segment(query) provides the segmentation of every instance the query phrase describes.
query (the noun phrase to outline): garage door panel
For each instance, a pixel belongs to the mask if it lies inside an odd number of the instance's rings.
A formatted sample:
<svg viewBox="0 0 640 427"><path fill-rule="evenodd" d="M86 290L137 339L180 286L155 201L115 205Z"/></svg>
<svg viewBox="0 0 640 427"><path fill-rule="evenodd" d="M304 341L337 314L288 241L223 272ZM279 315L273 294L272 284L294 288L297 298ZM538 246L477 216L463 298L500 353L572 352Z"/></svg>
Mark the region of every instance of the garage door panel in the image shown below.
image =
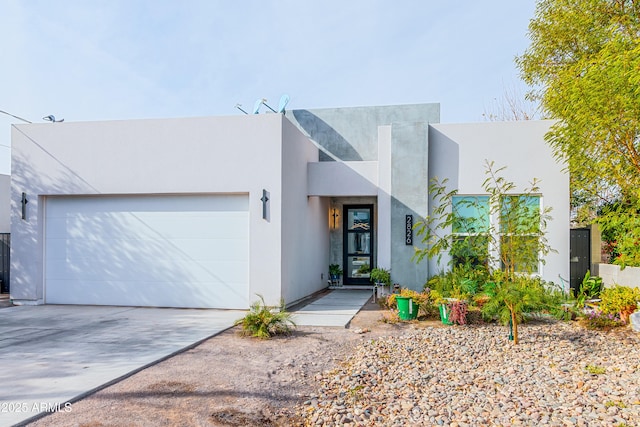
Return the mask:
<svg viewBox="0 0 640 427"><path fill-rule="evenodd" d="M184 212L186 206L189 212L206 212L249 211L248 198L246 194L217 194L215 195L184 195L162 196L145 195L137 196L98 196L64 197L56 198L65 200L64 205L56 204L55 206L49 205L47 209L47 217L67 216L70 212L75 215L87 214L94 217L96 213L123 212ZM167 205L167 199L174 201L174 205Z"/></svg>
<svg viewBox="0 0 640 427"><path fill-rule="evenodd" d="M247 308L248 302L248 212L237 209L248 208L248 195L217 196L149 196L52 198L47 200L46 220L46 303L138 305L192 307ZM176 305L163 296L165 292L179 293L181 302ZM215 208L222 211L207 211Z"/></svg>
<svg viewBox="0 0 640 427"><path fill-rule="evenodd" d="M247 241L242 239L219 239L213 246L210 239L173 239L169 242L165 240L155 239L151 241L143 241L131 239L114 239L107 241L71 239L67 240L61 239L49 239L47 262L57 262L72 259L78 260L84 258L94 259L99 254L110 260L116 259L121 256L131 259L133 257L139 261L146 259L146 253L152 254L157 261L164 260L187 259L195 261L214 260L247 260ZM154 248L153 250L145 251L146 246ZM120 251L120 254L108 253L111 251Z"/></svg>
<svg viewBox="0 0 640 427"><path fill-rule="evenodd" d="M103 305L138 306L170 307L193 308L194 300L207 301L213 300L228 301L236 301L225 308L234 309L246 309L248 300L243 283L228 283L218 286L208 283L194 283L177 289L173 283L145 282L115 281L87 282L87 281L69 282L65 280L52 280L47 283L52 296L47 298L47 303L54 304L80 304ZM127 298L124 302L121 296L126 294ZM59 296L66 294L63 299Z"/></svg>
<svg viewBox="0 0 640 427"><path fill-rule="evenodd" d="M92 266L88 268L90 261L69 263L47 262L47 280L62 280L98 283L102 281L113 281L136 283L142 281L147 281L151 278L158 283L173 283L175 287L180 287L183 283L200 282L217 283L238 282L246 283L248 279L248 263L244 261L208 261L195 264L184 262L159 262L152 265L146 264L130 265L125 269L112 265ZM148 271L151 267L156 273ZM170 269L165 268L170 265ZM47 289L48 294L51 289Z"/></svg>
<svg viewBox="0 0 640 427"><path fill-rule="evenodd" d="M174 215L171 219L165 215L158 217L133 213L110 214L99 218L81 218L73 217L63 218L59 217L48 219L48 227L51 231L49 238L95 240L100 236L134 236L151 240L158 239L190 238L195 239L219 239L248 238L248 214L244 212L219 214L212 213L206 216Z"/></svg>

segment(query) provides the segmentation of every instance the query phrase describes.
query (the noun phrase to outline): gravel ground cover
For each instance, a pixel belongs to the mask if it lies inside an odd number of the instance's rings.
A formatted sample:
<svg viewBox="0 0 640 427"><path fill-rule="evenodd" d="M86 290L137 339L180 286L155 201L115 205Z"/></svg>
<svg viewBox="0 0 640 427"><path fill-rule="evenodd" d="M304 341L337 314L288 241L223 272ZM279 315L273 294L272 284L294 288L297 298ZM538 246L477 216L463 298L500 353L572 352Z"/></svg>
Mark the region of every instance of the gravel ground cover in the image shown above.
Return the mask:
<svg viewBox="0 0 640 427"><path fill-rule="evenodd" d="M304 416L306 425L357 425L394 426L399 425L458 426L640 426L640 338L628 329L611 332L588 331L575 323L539 322L521 326L521 343L515 347L507 342L505 328L494 325L417 329L406 335L372 339L358 347L339 368L315 376L319 387L297 409Z"/></svg>
<svg viewBox="0 0 640 427"><path fill-rule="evenodd" d="M441 322L427 321L392 324L379 321L387 311L370 302L354 317L350 328L299 327L292 335L265 341L240 337L234 328L216 336L194 348L157 364L73 404L71 411L51 414L31 424L38 427L61 426L95 427L166 426L452 426L640 426L640 335L627 327L605 332L587 330L575 322L537 322L520 325L520 345L514 346L507 341L507 328L497 325L443 326Z"/></svg>

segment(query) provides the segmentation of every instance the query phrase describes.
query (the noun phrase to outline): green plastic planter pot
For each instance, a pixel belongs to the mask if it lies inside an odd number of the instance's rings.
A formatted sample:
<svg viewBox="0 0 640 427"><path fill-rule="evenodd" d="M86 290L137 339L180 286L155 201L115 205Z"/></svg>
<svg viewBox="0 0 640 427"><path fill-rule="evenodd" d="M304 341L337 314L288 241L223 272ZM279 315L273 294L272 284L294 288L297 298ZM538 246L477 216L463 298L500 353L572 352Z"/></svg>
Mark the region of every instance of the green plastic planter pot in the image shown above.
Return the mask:
<svg viewBox="0 0 640 427"><path fill-rule="evenodd" d="M447 325L451 325L453 324L449 319L449 317L448 308L446 304L440 304L439 308L441 320L443 324Z"/></svg>
<svg viewBox="0 0 640 427"><path fill-rule="evenodd" d="M411 297L406 297L396 296L396 300L398 308L398 315L401 320L412 320L417 318L419 306L415 303Z"/></svg>

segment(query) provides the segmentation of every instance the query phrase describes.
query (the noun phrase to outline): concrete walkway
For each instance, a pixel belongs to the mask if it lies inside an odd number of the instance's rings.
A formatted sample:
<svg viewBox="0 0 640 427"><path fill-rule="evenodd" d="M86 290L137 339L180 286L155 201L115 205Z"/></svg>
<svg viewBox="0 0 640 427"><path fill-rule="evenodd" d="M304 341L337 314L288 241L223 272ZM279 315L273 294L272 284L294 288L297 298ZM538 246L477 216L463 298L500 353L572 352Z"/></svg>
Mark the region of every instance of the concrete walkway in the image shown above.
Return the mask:
<svg viewBox="0 0 640 427"><path fill-rule="evenodd" d="M373 295L371 290L354 290L347 289L343 290L333 290L328 294L293 312L293 321L300 326L318 326L341 327L348 327L349 323L362 307Z"/></svg>
<svg viewBox="0 0 640 427"><path fill-rule="evenodd" d="M20 425L40 413L65 408L64 403L77 400L144 368L190 348L232 326L235 321L244 315L244 311L85 306L42 305L9 307L0 309L0 426ZM372 295L371 291L353 290L335 290L293 312L293 319L299 326L318 326L347 327L351 320Z"/></svg>

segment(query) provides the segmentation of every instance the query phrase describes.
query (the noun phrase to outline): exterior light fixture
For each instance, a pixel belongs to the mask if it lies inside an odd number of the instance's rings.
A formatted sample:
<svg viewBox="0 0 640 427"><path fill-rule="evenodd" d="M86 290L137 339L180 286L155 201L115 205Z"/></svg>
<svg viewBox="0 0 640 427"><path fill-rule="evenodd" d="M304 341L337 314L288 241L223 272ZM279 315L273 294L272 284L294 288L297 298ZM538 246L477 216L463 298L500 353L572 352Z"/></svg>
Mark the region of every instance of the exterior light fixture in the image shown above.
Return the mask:
<svg viewBox="0 0 640 427"><path fill-rule="evenodd" d="M339 211L337 208L333 208L332 211L331 215L333 219L333 228L336 229L337 227L337 220L339 217L340 216Z"/></svg>
<svg viewBox="0 0 640 427"><path fill-rule="evenodd" d="M22 192L21 205L22 206L21 217L24 220L26 220L27 210L26 211L26 206L28 202L27 197L25 192Z"/></svg>
<svg viewBox="0 0 640 427"><path fill-rule="evenodd" d="M266 220L268 220L268 204L267 204L270 199L269 198L269 193L267 190L263 189L263 194L261 199L262 203L262 218Z"/></svg>

